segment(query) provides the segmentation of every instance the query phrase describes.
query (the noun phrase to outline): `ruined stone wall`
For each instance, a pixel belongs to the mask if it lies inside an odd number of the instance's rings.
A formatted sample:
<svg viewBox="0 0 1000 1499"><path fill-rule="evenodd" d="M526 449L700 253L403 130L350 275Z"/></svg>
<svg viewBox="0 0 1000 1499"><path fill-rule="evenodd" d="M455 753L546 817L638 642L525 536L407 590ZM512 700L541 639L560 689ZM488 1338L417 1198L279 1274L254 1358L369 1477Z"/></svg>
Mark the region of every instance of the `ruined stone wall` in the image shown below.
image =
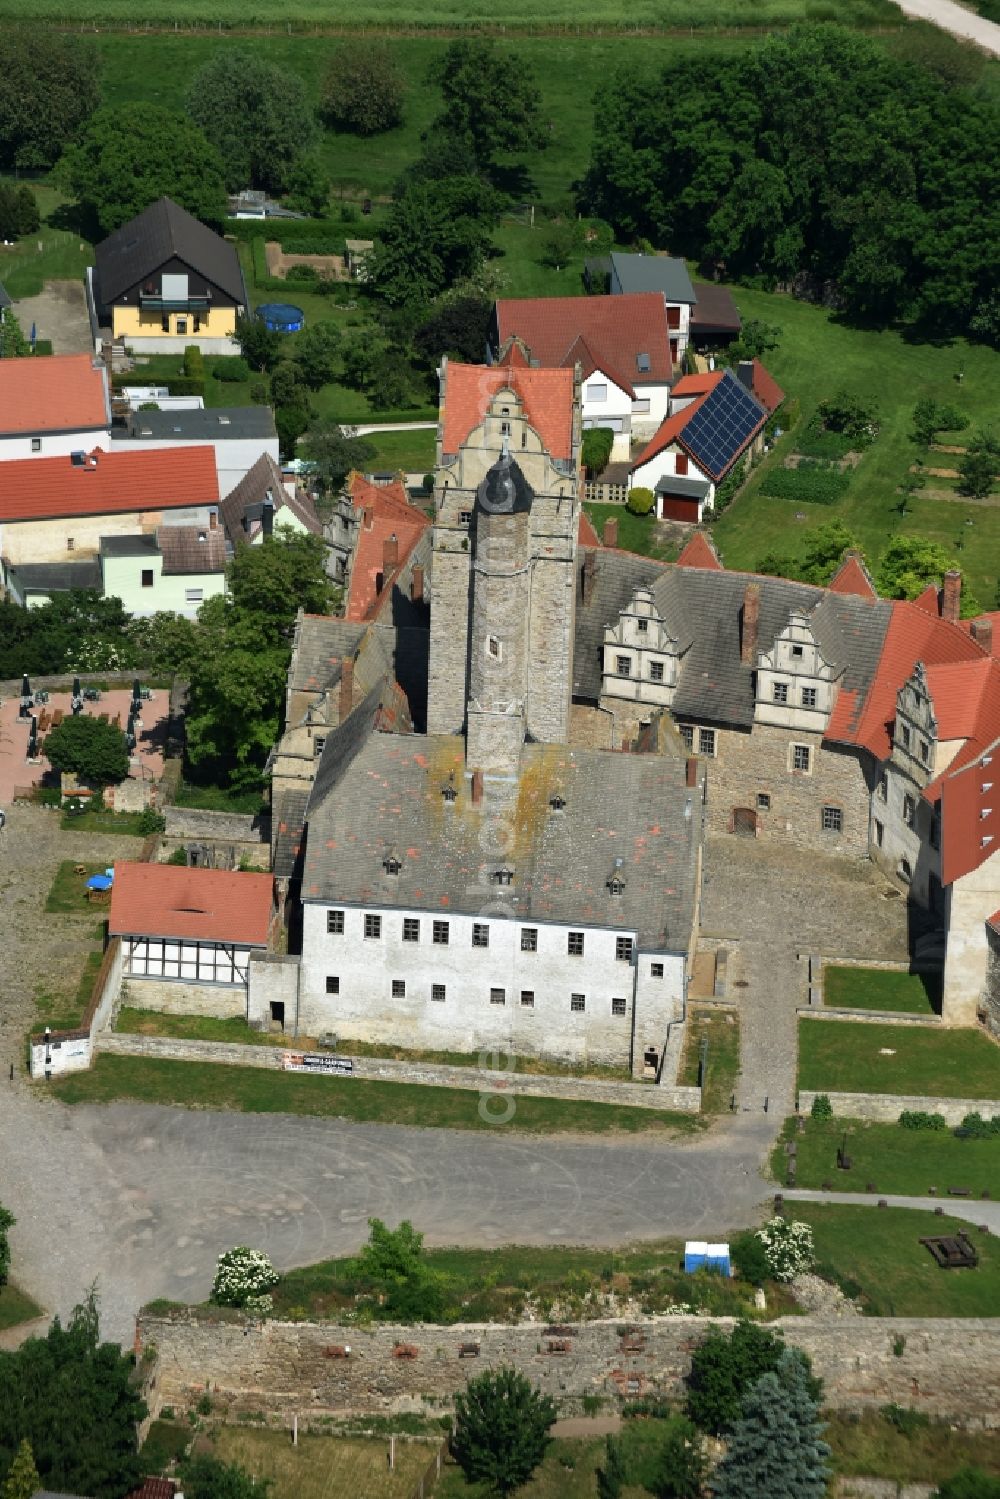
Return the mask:
<svg viewBox="0 0 1000 1499"><path fill-rule="evenodd" d="M798 1096L800 1113L809 1114L816 1096L826 1096L829 1100L835 1116L886 1122L897 1122L902 1112L923 1112L943 1115L949 1127L959 1126L968 1113L979 1112L985 1120L1000 1116L1000 1100L957 1098L929 1096L832 1092L821 1095L815 1090L801 1090ZM956 1176L963 1177L963 1170L956 1168Z"/></svg>
<svg viewBox="0 0 1000 1499"><path fill-rule="evenodd" d="M485 1367L515 1365L568 1414L581 1409L583 1396L630 1397L655 1393L677 1398L690 1365L690 1354L708 1328L707 1319L673 1318L627 1326L620 1322L595 1322L566 1327L483 1325L360 1328L333 1324L196 1320L190 1315L176 1319L141 1316L138 1331L142 1347L156 1346L155 1403L183 1407L209 1387L230 1403L230 1411L369 1413L439 1408ZM946 1319L821 1319L795 1316L774 1323L791 1345L805 1350L825 1384L825 1401L830 1408L856 1410L895 1403L974 1425L999 1426L1000 1320Z"/></svg>

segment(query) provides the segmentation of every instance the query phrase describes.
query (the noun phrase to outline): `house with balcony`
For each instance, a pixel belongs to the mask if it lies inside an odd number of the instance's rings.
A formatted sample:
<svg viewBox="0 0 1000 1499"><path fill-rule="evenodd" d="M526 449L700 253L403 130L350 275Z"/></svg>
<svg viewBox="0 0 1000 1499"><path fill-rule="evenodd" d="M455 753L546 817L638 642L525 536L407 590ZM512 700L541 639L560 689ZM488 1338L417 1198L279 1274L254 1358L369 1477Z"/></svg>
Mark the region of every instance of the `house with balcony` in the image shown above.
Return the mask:
<svg viewBox="0 0 1000 1499"><path fill-rule="evenodd" d="M93 322L100 330L99 339L110 338L141 352L182 353L185 347L195 343L205 354L232 354L240 352L234 338L238 317L247 310L247 292L235 247L168 198L163 197L96 246L94 271L88 276L88 296Z"/></svg>
<svg viewBox="0 0 1000 1499"><path fill-rule="evenodd" d="M697 302L697 296L683 260L667 256L613 252L610 257L609 290L615 296L644 293L655 293L660 297L665 307L670 336L670 353L674 365L679 366L687 349L691 334L692 315Z"/></svg>

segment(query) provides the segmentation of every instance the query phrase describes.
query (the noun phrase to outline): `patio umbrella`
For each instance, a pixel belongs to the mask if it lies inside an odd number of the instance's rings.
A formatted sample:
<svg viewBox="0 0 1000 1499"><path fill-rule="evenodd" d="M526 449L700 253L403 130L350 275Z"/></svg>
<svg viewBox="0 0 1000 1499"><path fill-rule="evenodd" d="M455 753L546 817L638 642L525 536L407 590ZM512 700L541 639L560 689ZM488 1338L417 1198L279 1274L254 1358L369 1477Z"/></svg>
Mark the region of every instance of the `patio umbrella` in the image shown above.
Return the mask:
<svg viewBox="0 0 1000 1499"><path fill-rule="evenodd" d="M112 886L112 880L107 875L95 874L86 881L86 888L101 891L106 891Z"/></svg>
<svg viewBox="0 0 1000 1499"><path fill-rule="evenodd" d="M22 678L22 683L20 703L20 711L19 716L23 719L30 717L30 709L33 704L33 696L28 675L24 674Z"/></svg>
<svg viewBox="0 0 1000 1499"><path fill-rule="evenodd" d="M71 710L74 715L80 714L83 708L83 701L79 676L74 677L71 704Z"/></svg>

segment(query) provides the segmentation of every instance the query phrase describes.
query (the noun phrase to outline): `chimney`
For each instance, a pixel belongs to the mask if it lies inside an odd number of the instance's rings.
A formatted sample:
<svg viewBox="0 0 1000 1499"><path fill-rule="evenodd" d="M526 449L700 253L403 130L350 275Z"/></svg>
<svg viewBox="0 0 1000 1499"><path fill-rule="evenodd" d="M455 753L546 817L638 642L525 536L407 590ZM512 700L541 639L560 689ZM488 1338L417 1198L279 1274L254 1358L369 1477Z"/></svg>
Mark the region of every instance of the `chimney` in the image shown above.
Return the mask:
<svg viewBox="0 0 1000 1499"><path fill-rule="evenodd" d="M941 601L941 617L952 622L957 623L959 619L961 598L962 576L960 570L949 570L944 577Z"/></svg>
<svg viewBox="0 0 1000 1499"><path fill-rule="evenodd" d="M972 621L971 628L972 637L988 655L993 655L993 625L991 620L987 618Z"/></svg>
<svg viewBox="0 0 1000 1499"><path fill-rule="evenodd" d="M339 723L343 723L350 714L353 704L353 660L345 658L341 663L341 675L339 687L339 707L338 711Z"/></svg>
<svg viewBox="0 0 1000 1499"><path fill-rule="evenodd" d="M592 597L596 568L596 559L593 551L589 551L585 554L582 575L582 601L584 605L588 605Z"/></svg>
<svg viewBox="0 0 1000 1499"><path fill-rule="evenodd" d="M472 775L472 805L477 806L482 803L483 789L483 774L481 770L475 770Z"/></svg>
<svg viewBox="0 0 1000 1499"><path fill-rule="evenodd" d="M412 568L410 587L410 597L412 602L422 602L424 595L424 567L418 564Z"/></svg>
<svg viewBox="0 0 1000 1499"><path fill-rule="evenodd" d="M603 531L603 543L606 548L616 548L618 545L618 533L619 523L617 518L611 517L605 520Z"/></svg>
<svg viewBox="0 0 1000 1499"><path fill-rule="evenodd" d="M736 372L738 378L748 391L752 393L754 381L754 366L753 361L739 361Z"/></svg>
<svg viewBox="0 0 1000 1499"><path fill-rule="evenodd" d="M742 615L741 644L741 663L752 667L756 664L760 603L760 585L756 583L748 583L746 587Z"/></svg>
<svg viewBox="0 0 1000 1499"><path fill-rule="evenodd" d="M383 572L388 576L398 565L399 557L398 538L394 532L383 543Z"/></svg>
<svg viewBox="0 0 1000 1499"><path fill-rule="evenodd" d="M261 521L263 537L267 538L273 536L275 507L272 492L268 489L263 503Z"/></svg>
<svg viewBox="0 0 1000 1499"><path fill-rule="evenodd" d="M698 783L698 761L696 756L689 756L686 760L686 784L688 788L696 787Z"/></svg>
<svg viewBox="0 0 1000 1499"><path fill-rule="evenodd" d="M209 529L213 530L218 528L218 515L216 511L211 511L209 517Z"/></svg>

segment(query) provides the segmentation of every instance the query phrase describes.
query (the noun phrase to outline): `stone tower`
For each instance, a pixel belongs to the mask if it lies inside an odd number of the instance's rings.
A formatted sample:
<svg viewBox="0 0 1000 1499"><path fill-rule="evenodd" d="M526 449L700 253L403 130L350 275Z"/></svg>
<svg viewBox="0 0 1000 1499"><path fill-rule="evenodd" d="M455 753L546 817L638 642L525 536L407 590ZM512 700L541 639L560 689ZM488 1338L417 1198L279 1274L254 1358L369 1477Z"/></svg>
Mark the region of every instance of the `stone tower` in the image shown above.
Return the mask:
<svg viewBox="0 0 1000 1499"><path fill-rule="evenodd" d="M446 364L442 372L442 414L436 482L437 516L434 533L428 721L429 733L468 733L467 764L491 774L515 774L523 739L562 743L567 739L571 692L579 497L579 380L571 371L472 367Z"/></svg>

